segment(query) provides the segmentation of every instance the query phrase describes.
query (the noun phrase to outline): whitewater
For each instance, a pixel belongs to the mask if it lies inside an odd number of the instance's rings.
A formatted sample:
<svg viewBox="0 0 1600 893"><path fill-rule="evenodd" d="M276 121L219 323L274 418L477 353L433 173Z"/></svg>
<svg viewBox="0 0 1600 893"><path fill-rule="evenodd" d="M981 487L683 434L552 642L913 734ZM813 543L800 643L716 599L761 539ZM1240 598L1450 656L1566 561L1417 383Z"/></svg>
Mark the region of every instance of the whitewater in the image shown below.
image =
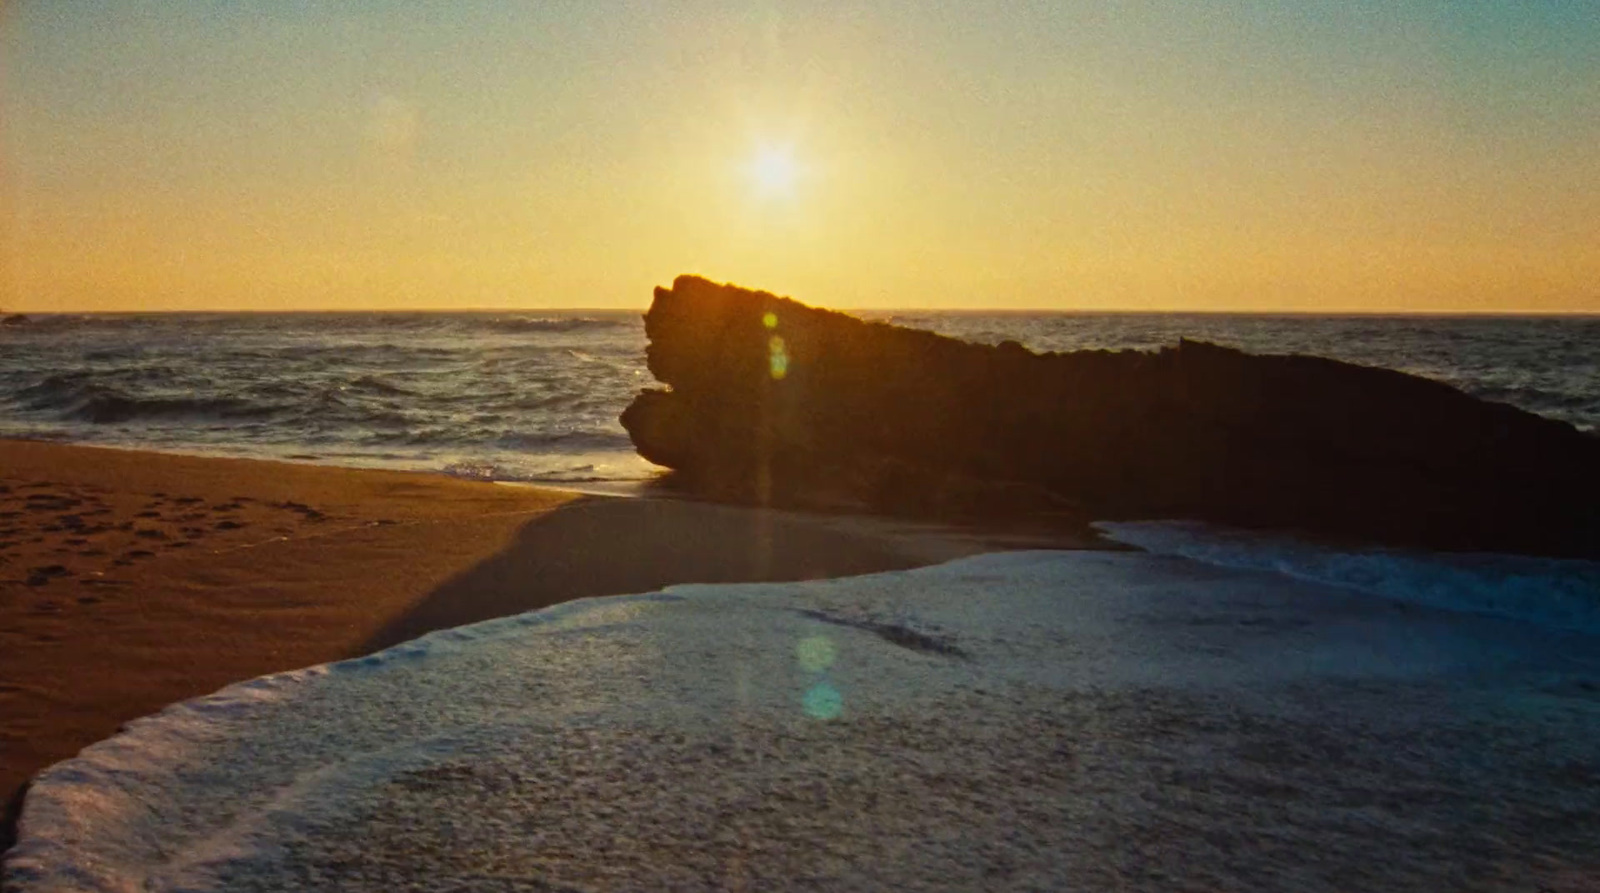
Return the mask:
<svg viewBox="0 0 1600 893"><path fill-rule="evenodd" d="M563 483L607 483L648 480L662 471L636 456L617 416L639 390L655 383L644 363L646 340L638 312L539 311L511 313L98 314L33 316L27 325L0 326L0 435L218 455L440 472L478 478ZM1309 353L1415 373L1593 431L1600 421L1600 317L1408 317L1199 314L946 312L871 314L875 318L989 344L1011 339L1037 350L1156 349L1188 336L1263 353Z"/></svg>
<svg viewBox="0 0 1600 893"><path fill-rule="evenodd" d="M1582 890L1600 877L1600 639L1574 630L1428 606L1266 572L1137 552L1025 552L982 556L918 570L808 583L671 587L661 592L590 600L435 634L365 658L252 680L146 718L37 777L4 878L17 890L470 890L697 889Z"/></svg>

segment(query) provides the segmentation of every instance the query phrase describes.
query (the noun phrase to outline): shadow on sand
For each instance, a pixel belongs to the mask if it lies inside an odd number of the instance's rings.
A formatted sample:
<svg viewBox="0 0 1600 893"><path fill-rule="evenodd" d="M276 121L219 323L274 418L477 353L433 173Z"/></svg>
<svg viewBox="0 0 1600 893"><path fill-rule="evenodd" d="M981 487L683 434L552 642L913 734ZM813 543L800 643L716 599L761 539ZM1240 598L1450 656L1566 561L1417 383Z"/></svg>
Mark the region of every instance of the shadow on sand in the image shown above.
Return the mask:
<svg viewBox="0 0 1600 893"><path fill-rule="evenodd" d="M851 519L821 519L791 513L671 499L583 497L527 522L503 550L443 583L363 644L360 655L383 649L434 630L535 610L577 598L647 592L678 583L777 582L861 574L920 566L985 549L972 545L928 544L908 535L850 529Z"/></svg>

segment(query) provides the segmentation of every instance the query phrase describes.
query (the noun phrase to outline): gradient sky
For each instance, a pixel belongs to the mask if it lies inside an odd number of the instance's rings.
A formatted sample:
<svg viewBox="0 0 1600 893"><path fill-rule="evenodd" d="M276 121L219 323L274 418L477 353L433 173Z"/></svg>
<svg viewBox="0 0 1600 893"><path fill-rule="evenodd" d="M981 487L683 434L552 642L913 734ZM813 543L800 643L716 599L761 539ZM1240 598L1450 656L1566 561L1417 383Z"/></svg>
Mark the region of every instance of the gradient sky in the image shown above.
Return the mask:
<svg viewBox="0 0 1600 893"><path fill-rule="evenodd" d="M0 305L23 310L561 307L645 306L652 286L689 271L834 306L1316 310L1600 310L1600 3L1595 0L1229 0L1225 2L731 3L289 0L270 2L0 2ZM760 189L749 168L760 152L790 152L800 170L791 190Z"/></svg>

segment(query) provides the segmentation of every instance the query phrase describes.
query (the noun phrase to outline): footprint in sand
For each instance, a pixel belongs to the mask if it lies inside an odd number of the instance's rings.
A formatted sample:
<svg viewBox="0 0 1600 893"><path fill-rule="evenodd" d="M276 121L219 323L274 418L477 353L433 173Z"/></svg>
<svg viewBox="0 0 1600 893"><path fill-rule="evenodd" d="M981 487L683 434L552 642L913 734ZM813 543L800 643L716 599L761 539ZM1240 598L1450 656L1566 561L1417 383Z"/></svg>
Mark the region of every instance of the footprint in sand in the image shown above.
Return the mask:
<svg viewBox="0 0 1600 893"><path fill-rule="evenodd" d="M82 500L50 494L34 494L27 497L25 501L25 506L28 511L38 512L59 511L65 511L82 505Z"/></svg>
<svg viewBox="0 0 1600 893"><path fill-rule="evenodd" d="M230 519L225 519L214 524L214 528L218 530L231 530L240 529L248 525L231 519Z"/></svg>
<svg viewBox="0 0 1600 893"><path fill-rule="evenodd" d="M25 580L26 585L36 587L46 585L54 578L74 576L73 572L64 566L58 564L29 568L29 575Z"/></svg>
<svg viewBox="0 0 1600 893"><path fill-rule="evenodd" d="M290 501L275 503L272 506L298 513L307 521L321 521L326 519L326 515L308 505Z"/></svg>
<svg viewBox="0 0 1600 893"><path fill-rule="evenodd" d="M148 528L135 530L135 536L146 539L159 540L163 540L168 539L167 534L159 530Z"/></svg>
<svg viewBox="0 0 1600 893"><path fill-rule="evenodd" d="M160 518L161 516L160 512L152 510L146 510L135 514L135 518Z"/></svg>
<svg viewBox="0 0 1600 893"><path fill-rule="evenodd" d="M148 550L131 550L124 553L113 561L113 565L126 566L133 564L136 560L155 557L155 553Z"/></svg>

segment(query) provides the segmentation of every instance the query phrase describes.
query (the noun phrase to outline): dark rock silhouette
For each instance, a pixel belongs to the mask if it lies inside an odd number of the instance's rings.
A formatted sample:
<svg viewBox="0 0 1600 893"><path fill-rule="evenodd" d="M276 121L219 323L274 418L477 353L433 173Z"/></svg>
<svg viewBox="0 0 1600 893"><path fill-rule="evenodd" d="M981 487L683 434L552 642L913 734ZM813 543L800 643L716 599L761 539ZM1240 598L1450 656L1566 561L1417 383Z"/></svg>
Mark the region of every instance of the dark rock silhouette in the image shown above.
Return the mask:
<svg viewBox="0 0 1600 893"><path fill-rule="evenodd" d="M681 485L718 498L791 505L854 506L926 517L1069 510L1104 519L1191 518L1255 527L1290 528L1339 538L1441 548L1600 556L1600 440L1561 422L1469 396L1449 386L1402 373L1307 356L1262 356L1187 339L1157 352L1111 351L1034 354L1013 341L990 347L808 307L796 301L685 276L657 292L646 319L649 369L671 389L642 391L621 417L640 455L674 470Z"/></svg>

